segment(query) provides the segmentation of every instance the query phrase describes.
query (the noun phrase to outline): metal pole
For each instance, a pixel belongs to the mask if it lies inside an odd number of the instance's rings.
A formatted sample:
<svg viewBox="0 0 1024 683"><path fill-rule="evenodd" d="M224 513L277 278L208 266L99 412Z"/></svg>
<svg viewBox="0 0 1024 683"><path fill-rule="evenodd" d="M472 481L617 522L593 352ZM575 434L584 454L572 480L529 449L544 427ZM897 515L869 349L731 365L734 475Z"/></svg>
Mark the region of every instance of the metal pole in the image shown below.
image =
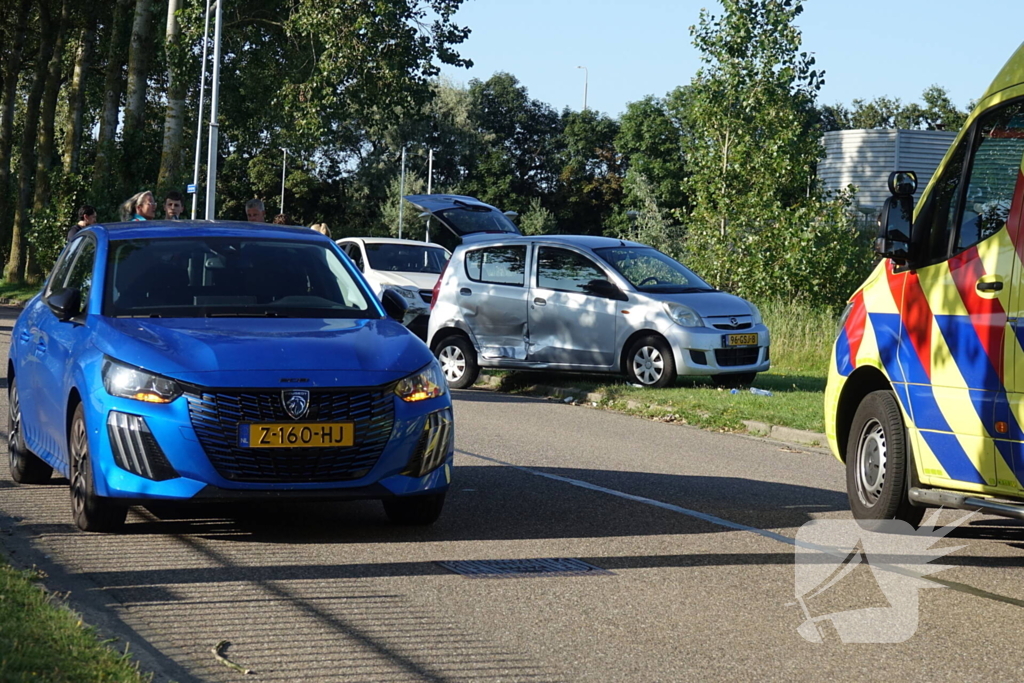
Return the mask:
<svg viewBox="0 0 1024 683"><path fill-rule="evenodd" d="M219 101L219 85L222 26L222 0L218 0L215 23L213 65L211 88L211 102L206 196L206 220L214 220L216 211L216 181L217 173L218 129L217 121Z"/></svg>
<svg viewBox="0 0 1024 683"><path fill-rule="evenodd" d="M576 68L585 70L585 82L583 102L583 112L587 111L587 94L588 86L589 74L588 70L586 66L579 66Z"/></svg>
<svg viewBox="0 0 1024 683"><path fill-rule="evenodd" d="M204 105L206 71L208 60L210 10L211 0L206 1L206 14L204 32L202 66L201 84L197 120L197 134L194 164L193 184L197 191L192 193L192 200L191 219L195 221L197 213L198 187L202 142L203 113Z"/></svg>
<svg viewBox="0 0 1024 683"><path fill-rule="evenodd" d="M398 237L400 240L402 237L402 232L404 212L404 186L405 174L406 148L403 146L401 161L400 187L399 206L399 214Z"/></svg>
<svg viewBox="0 0 1024 683"><path fill-rule="evenodd" d="M432 193L433 152L431 148L428 154L428 176L427 195ZM429 217L425 223L425 242L430 242L430 220Z"/></svg>
<svg viewBox="0 0 1024 683"><path fill-rule="evenodd" d="M286 175L286 164L288 151L286 148L282 148L284 153L282 168L281 194L280 207L279 213L284 214L285 181Z"/></svg>

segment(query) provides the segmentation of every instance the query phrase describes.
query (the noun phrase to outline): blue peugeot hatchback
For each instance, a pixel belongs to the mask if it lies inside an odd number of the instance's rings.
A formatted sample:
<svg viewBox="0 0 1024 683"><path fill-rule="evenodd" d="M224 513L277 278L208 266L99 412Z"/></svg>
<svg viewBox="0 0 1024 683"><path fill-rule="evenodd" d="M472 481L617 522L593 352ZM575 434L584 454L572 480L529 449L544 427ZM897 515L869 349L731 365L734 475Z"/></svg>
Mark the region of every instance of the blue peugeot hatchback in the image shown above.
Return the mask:
<svg viewBox="0 0 1024 683"><path fill-rule="evenodd" d="M13 328L8 367L10 469L16 483L44 483L55 470L69 478L73 519L82 530L111 531L123 526L129 505L179 501L227 501L379 499L392 522L427 525L439 517L450 482L454 435L450 396L441 370L426 346L400 323L405 303L397 296L377 299L355 267L331 240L310 230L248 223L155 221L95 226L78 234L60 256L41 293L29 302Z"/></svg>

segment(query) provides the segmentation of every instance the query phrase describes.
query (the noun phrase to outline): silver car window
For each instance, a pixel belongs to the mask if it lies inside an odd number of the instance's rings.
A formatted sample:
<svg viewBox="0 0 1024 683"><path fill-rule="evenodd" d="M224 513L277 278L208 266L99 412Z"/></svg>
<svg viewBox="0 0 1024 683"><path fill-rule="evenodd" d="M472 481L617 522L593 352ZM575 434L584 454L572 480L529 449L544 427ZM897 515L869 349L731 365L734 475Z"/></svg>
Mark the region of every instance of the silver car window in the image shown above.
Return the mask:
<svg viewBox="0 0 1024 683"><path fill-rule="evenodd" d="M570 250L551 247L540 247L538 256L537 277L537 286L558 291L583 292L593 280L605 280L607 276L591 259Z"/></svg>
<svg viewBox="0 0 1024 683"><path fill-rule="evenodd" d="M475 282L506 285L523 286L525 282L526 247L519 245L482 248L470 251L466 254L465 265L467 276Z"/></svg>

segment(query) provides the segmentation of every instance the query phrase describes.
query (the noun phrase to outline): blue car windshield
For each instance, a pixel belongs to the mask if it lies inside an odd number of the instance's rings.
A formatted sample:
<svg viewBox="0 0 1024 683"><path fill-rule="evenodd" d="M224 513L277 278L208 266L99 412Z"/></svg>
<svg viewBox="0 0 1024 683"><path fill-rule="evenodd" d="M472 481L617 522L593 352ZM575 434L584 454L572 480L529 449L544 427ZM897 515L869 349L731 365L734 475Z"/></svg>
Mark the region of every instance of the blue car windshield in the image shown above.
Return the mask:
<svg viewBox="0 0 1024 683"><path fill-rule="evenodd" d="M681 293L717 291L698 276L677 261L651 247L634 247L624 246L601 248L593 250L640 291L651 293Z"/></svg>
<svg viewBox="0 0 1024 683"><path fill-rule="evenodd" d="M326 245L312 242L262 238L188 236L180 238L160 238L111 241L106 268L103 314L112 317L295 317L318 318L380 318L379 311L346 268L337 254Z"/></svg>

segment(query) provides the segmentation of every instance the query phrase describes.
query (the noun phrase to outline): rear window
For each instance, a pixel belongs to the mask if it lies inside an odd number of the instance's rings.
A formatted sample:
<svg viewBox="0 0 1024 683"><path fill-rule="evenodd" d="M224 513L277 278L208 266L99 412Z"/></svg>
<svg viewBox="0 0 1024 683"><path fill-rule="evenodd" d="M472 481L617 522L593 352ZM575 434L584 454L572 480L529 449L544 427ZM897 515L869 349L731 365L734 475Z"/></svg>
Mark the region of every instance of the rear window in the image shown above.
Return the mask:
<svg viewBox="0 0 1024 683"><path fill-rule="evenodd" d="M437 247L389 243L365 243L367 258L372 269L380 271L405 272L440 274L448 258L448 253L443 249Z"/></svg>
<svg viewBox="0 0 1024 683"><path fill-rule="evenodd" d="M523 286L525 281L526 246L517 246L490 247L468 251L465 258L465 264L467 275L473 281L492 284Z"/></svg>
<svg viewBox="0 0 1024 683"><path fill-rule="evenodd" d="M379 312L333 250L320 243L281 240L216 237L191 237L176 239L147 239L112 241L110 245L104 299L104 314L113 317L260 317L379 318Z"/></svg>

